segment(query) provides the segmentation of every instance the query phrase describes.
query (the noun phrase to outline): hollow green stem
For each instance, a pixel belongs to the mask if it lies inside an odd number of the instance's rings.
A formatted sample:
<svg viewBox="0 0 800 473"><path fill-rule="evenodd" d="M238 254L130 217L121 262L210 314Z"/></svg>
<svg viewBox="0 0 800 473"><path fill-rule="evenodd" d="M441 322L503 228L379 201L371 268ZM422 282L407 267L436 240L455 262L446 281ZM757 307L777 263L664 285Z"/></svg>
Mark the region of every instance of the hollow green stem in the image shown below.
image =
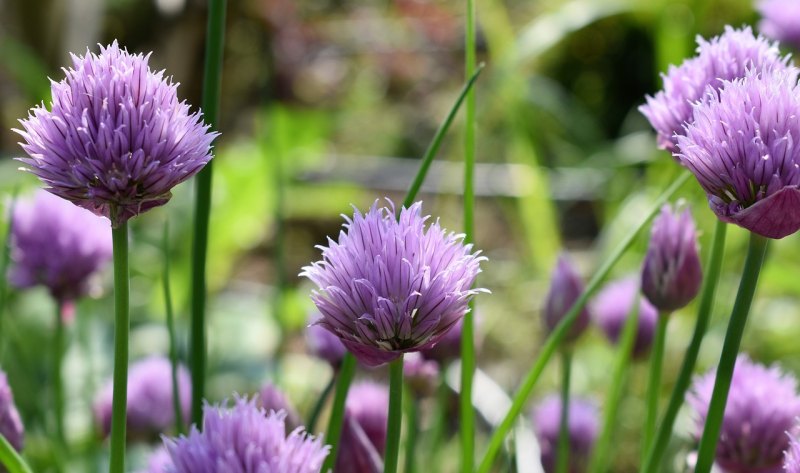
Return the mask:
<svg viewBox="0 0 800 473"><path fill-rule="evenodd" d="M647 404L645 423L642 444L643 460L645 460L646 448L651 442L655 434L656 424L658 416L658 404L662 369L665 346L665 338L667 325L670 313L660 313L657 324L654 343L652 349L650 359L650 367L648 375L648 382L646 390Z"/></svg>
<svg viewBox="0 0 800 473"><path fill-rule="evenodd" d="M191 354L190 365L192 381L192 419L197 428L202 428L202 406L205 389L206 362L205 312L206 306L206 264L213 164L213 159L197 175L194 227L192 253L191 304ZM226 0L209 0L209 6L203 83L202 106L205 121L214 129L218 129L218 116L225 26Z"/></svg>
<svg viewBox="0 0 800 473"><path fill-rule="evenodd" d="M570 395L570 384L572 360L572 353L569 347L562 348L562 368L561 401L561 411L559 435L557 449L557 454L556 473L567 473L569 464L569 453L570 449L569 438L569 417Z"/></svg>
<svg viewBox="0 0 800 473"><path fill-rule="evenodd" d="M345 405L347 394L355 373L356 364L356 360L352 353L348 352L343 359L337 378L336 389L332 411L325 439L325 443L331 446L330 454L326 458L321 471L326 472L334 468L339 447L339 443L344 417Z"/></svg>
<svg viewBox="0 0 800 473"><path fill-rule="evenodd" d="M183 417L183 411L180 399L180 389L178 381L178 370L179 362L177 352L177 342L169 276L170 271L169 236L169 222L165 221L163 230L162 245L163 270L162 285L169 340L169 355L171 363L171 375L173 407L174 411L175 432L179 435L184 433L185 429L185 423Z"/></svg>
<svg viewBox="0 0 800 473"><path fill-rule="evenodd" d="M521 412L528 398L540 376L556 349L561 343L580 312L588 301L617 262L632 244L636 236L660 209L665 202L688 180L691 174L684 171L656 200L645 215L643 219L618 245L597 271L587 285L585 291L578 299L566 315L551 333L543 345L540 355L524 378L517 392L512 400L512 404L508 412L491 437L485 454L478 469L478 473L489 473L496 457L502 447L505 438L511 430L517 417Z"/></svg>
<svg viewBox="0 0 800 473"><path fill-rule="evenodd" d="M9 473L32 473L31 469L18 453L11 445L5 437L0 432L0 463L7 469Z"/></svg>
<svg viewBox="0 0 800 473"><path fill-rule="evenodd" d="M56 436L59 443L63 446L65 443L64 420L64 392L62 371L65 341L65 330L63 318L63 302L57 301L54 321L55 327L53 345L53 385L54 409L56 429Z"/></svg>
<svg viewBox="0 0 800 473"><path fill-rule="evenodd" d="M595 446L588 471L592 473L603 473L607 471L607 463L612 447L612 442L616 427L619 423L617 415L627 383L625 379L629 369L631 357L636 339L639 321L640 294L637 293L627 319L619 342L610 384L604 405L603 420L601 431Z"/></svg>
<svg viewBox="0 0 800 473"><path fill-rule="evenodd" d="M307 431L313 433L320 414L325 403L336 385L336 374L333 375L319 396L311 412L307 425Z"/></svg>
<svg viewBox="0 0 800 473"><path fill-rule="evenodd" d="M384 473L396 473L399 455L402 418L403 370L403 355L390 363L389 406L389 410L387 422L387 432L384 465Z"/></svg>
<svg viewBox="0 0 800 473"><path fill-rule="evenodd" d="M111 436L110 473L123 473L125 469L126 423L129 331L129 281L127 220L112 229L114 273L115 314L114 359Z"/></svg>
<svg viewBox="0 0 800 473"><path fill-rule="evenodd" d="M764 237L751 233L747 256L737 294L726 334L720 359L717 369L714 387L698 452L698 456L695 473L709 473L713 464L714 456L723 418L732 376L742 337L764 259L769 240Z"/></svg>
<svg viewBox="0 0 800 473"><path fill-rule="evenodd" d="M647 448L647 460L644 467L641 471L645 473L656 473L660 464L672 433L675 421L680 408L684 401L686 391L689 387L701 344L708 326L720 273L724 251L726 231L727 225L719 219L716 225L712 244L706 269L707 273L703 285L694 332L689 345L686 350L681 368L653 444Z"/></svg>
<svg viewBox="0 0 800 473"><path fill-rule="evenodd" d="M419 401L416 397L412 395L412 391L407 385L406 388L406 426L404 473L416 473L416 453L417 439L419 435Z"/></svg>
<svg viewBox="0 0 800 473"><path fill-rule="evenodd" d="M8 210L8 222L6 232L3 238L3 245L0 260L0 274L7 274L10 261L10 243L13 230L13 217L17 199L18 187L15 187L12 193L11 201ZM6 277L0 277L0 362L4 358L5 348L5 331L3 328L3 320L5 316L5 308L8 296L8 283Z"/></svg>

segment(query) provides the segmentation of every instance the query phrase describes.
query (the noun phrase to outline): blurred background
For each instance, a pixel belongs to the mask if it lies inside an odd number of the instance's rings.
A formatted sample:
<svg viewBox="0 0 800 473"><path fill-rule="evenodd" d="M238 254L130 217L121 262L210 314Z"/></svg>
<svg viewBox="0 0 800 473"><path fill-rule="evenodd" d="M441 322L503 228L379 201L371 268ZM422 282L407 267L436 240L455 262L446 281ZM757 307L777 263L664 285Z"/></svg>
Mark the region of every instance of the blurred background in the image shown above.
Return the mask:
<svg viewBox="0 0 800 473"><path fill-rule="evenodd" d="M387 196L400 201L429 142L463 86L464 3L452 0L237 0L229 2L219 132L216 148L209 260L209 360L211 401L254 391L267 379L279 384L306 413L330 376L329 366L307 355L303 334L312 310L309 283L297 277L302 266L320 257L314 246L337 234L344 214ZM586 277L680 170L668 153L656 150L654 133L636 108L662 85L658 74L692 54L697 33L707 38L721 33L724 25L757 25L758 17L750 0L539 0L478 0L479 57L487 66L476 86L478 104L476 246L490 258L478 283L493 293L476 299L482 346L477 365L487 374L475 397L498 387L510 394L538 352L543 336L539 314L557 253L567 249ZM49 101L49 79L61 80L71 52L79 54L115 40L132 52L152 53L150 64L180 82L179 96L195 106L200 102L206 14L204 0L0 0L0 188L6 208L14 187L24 196L40 185L34 177L18 171L19 137L12 130L32 105ZM193 183L179 185L170 204L132 220L132 359L167 351L160 239L164 221L171 222L170 261L181 357L187 355L188 309ZM48 358L41 350L52 339L52 303L44 290L13 292L4 314L7 343L0 355L28 430L27 454L39 471L50 471L53 453L48 447ZM68 437L83 450L68 471L94 471L105 453L96 438L90 405L98 389L110 375L112 332L111 271L106 272L95 297L81 302L70 330L67 363ZM777 360L792 371L800 368L797 332L800 250L796 235L774 243L743 348L763 362ZM420 194L425 209L451 230L461 230L462 125L456 121ZM744 232L731 227L713 325L702 350L698 371L705 371L716 362L743 259ZM614 349L593 329L580 340L574 359L574 392L603 399ZM636 471L646 366L634 366L620 418L615 473ZM695 304L675 314L669 328L663 395L667 397L694 324ZM699 187L692 181L678 194L690 204L700 227L704 259L714 221ZM682 471L692 443L690 415L682 414L671 450L673 471ZM615 270L615 278L638 272L647 241L647 230ZM557 362L552 362L530 404L554 390L559 377ZM457 471L457 440L454 436L444 451L441 472ZM152 444L133 444L132 466L141 466ZM485 420L479 428L478 446L490 428ZM358 375L381 379L379 370ZM514 471L513 461L501 471Z"/></svg>

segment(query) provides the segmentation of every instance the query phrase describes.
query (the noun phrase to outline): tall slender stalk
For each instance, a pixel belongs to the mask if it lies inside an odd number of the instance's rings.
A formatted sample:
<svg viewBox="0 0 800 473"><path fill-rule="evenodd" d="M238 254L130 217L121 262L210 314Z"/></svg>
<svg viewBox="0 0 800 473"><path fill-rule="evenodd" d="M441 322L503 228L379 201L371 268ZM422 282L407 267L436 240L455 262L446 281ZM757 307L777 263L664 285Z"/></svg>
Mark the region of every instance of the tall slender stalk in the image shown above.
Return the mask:
<svg viewBox="0 0 800 473"><path fill-rule="evenodd" d="M198 428L202 428L202 406L205 389L206 361L205 313L206 305L206 264L213 164L213 159L197 175L195 210L192 255L191 306L192 310L191 329L191 355L190 364L193 390L192 403L192 420ZM226 0L209 0L209 6L203 83L202 106L205 121L214 129L218 129L218 115L221 80L226 8Z"/></svg>
<svg viewBox="0 0 800 473"><path fill-rule="evenodd" d="M114 358L111 436L110 473L124 473L125 467L126 425L129 330L129 281L127 220L112 229L112 236L114 271L115 316Z"/></svg>
<svg viewBox="0 0 800 473"><path fill-rule="evenodd" d="M656 473L671 435L677 414L684 400L686 390L688 389L701 344L708 326L720 273L724 251L726 231L727 225L719 219L716 225L702 290L694 332L689 345L685 353L683 362L668 404L653 444L646 447L648 454L642 473Z"/></svg>
<svg viewBox="0 0 800 473"><path fill-rule="evenodd" d="M556 473L567 473L569 464L569 455L570 449L569 436L570 381L571 377L572 355L570 347L564 347L562 350L562 374L561 397L561 407L560 424L557 451Z"/></svg>
<svg viewBox="0 0 800 473"><path fill-rule="evenodd" d="M709 473L713 464L714 456L723 418L732 376L742 337L764 259L769 240L764 237L751 233L747 256L737 294L726 334L720 359L716 374L715 382L702 437L699 445L697 462L695 473Z"/></svg>
<svg viewBox="0 0 800 473"><path fill-rule="evenodd" d="M399 455L402 417L403 375L403 354L400 357L390 363L389 405L389 409L387 421L387 432L384 462L384 473L396 473Z"/></svg>
<svg viewBox="0 0 800 473"><path fill-rule="evenodd" d="M659 314L655 335L655 338L650 357L650 367L648 375L648 381L646 393L647 404L646 415L642 441L642 460L645 460L647 446L650 445L655 434L656 424L658 416L658 404L665 344L666 329L670 314L663 312Z"/></svg>
<svg viewBox="0 0 800 473"><path fill-rule="evenodd" d="M171 372L172 396L174 413L175 431L178 435L183 434L185 430L178 378L178 370L179 362L177 352L177 344L170 284L169 225L168 219L164 224L162 242L163 274L162 283L163 295L165 302L165 307L169 340L169 355L171 363Z"/></svg>
<svg viewBox="0 0 800 473"><path fill-rule="evenodd" d="M63 446L65 443L64 420L64 392L62 371L65 341L65 330L62 311L63 311L63 302L57 301L55 305L55 327L53 345L53 397L57 440Z"/></svg>
<svg viewBox="0 0 800 473"><path fill-rule="evenodd" d="M0 432L0 463L7 469L9 473L32 473L31 469L11 445L5 437Z"/></svg>
<svg viewBox="0 0 800 473"><path fill-rule="evenodd" d="M13 215L16 204L18 191L18 187L14 187L10 203L8 209L8 222L5 234L3 238L3 246L0 255L0 274L4 275L7 274L8 268L10 261L10 243L13 230ZM0 362L3 360L5 351L5 331L3 328L3 320L5 316L5 308L8 296L8 283L6 277L0 277Z"/></svg>
<svg viewBox="0 0 800 473"><path fill-rule="evenodd" d="M478 468L478 473L489 473L496 457L503 445L505 438L511 430L517 417L521 412L539 377L555 351L561 343L582 309L617 262L632 244L635 238L660 209L663 204L688 180L691 174L684 171L656 200L649 210L644 215L643 219L618 245L597 271L587 285L584 292L548 337L542 347L540 355L524 378L517 392L512 400L512 404L508 412L491 436L487 450Z"/></svg>
<svg viewBox="0 0 800 473"><path fill-rule="evenodd" d="M416 473L416 453L417 439L419 435L419 400L413 395L413 391L406 386L406 416L407 420L404 457L405 455L404 470L405 473Z"/></svg>
<svg viewBox="0 0 800 473"><path fill-rule="evenodd" d="M333 469L336 462L339 447L339 443L344 417L345 405L348 391L355 373L356 364L356 360L353 354L349 352L345 354L338 373L333 407L326 434L325 443L331 446L331 449L323 464L321 471L326 472Z"/></svg>

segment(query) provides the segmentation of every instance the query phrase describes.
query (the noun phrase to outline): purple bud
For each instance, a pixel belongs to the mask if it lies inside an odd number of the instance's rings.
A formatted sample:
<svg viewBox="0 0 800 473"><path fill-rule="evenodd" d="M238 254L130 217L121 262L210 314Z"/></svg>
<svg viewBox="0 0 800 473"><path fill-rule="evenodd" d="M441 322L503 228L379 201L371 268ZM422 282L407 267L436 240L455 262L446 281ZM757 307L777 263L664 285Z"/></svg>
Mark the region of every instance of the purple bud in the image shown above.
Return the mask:
<svg viewBox="0 0 800 473"><path fill-rule="evenodd" d="M24 445L24 427L16 407L10 387L8 383L6 374L0 370L0 432L8 441L15 450L21 451Z"/></svg>
<svg viewBox="0 0 800 473"><path fill-rule="evenodd" d="M44 285L56 300L64 304L68 304L90 292L91 278L109 262L112 256L111 230L109 221L40 189L31 200L21 200L16 204L12 220L11 255L14 263L9 274L10 283L19 288L26 288L38 285Z"/></svg>
<svg viewBox="0 0 800 473"><path fill-rule="evenodd" d="M419 353L411 353L405 355L403 368L404 380L409 386L414 394L418 397L422 397L430 395L435 391L439 381L439 366L437 362L433 360L427 360Z"/></svg>
<svg viewBox="0 0 800 473"><path fill-rule="evenodd" d="M196 174L211 158L211 143L218 134L209 132L198 112L190 113L188 104L178 101L176 85L161 72L154 72L148 67L149 56L130 54L115 43L101 48L99 56L87 50L83 57L72 55L73 68L64 69L66 76L61 82L51 81L52 102L50 111L42 105L31 110L27 119L20 120L23 130L16 130L23 138L22 146L29 157L20 159L29 171L38 177L52 193L110 219L114 227L147 210L164 204L171 198L171 188Z"/></svg>
<svg viewBox="0 0 800 473"><path fill-rule="evenodd" d="M452 328L443 335L435 345L427 349L421 350L422 355L427 359L434 360L443 365L452 360L459 358L461 353L461 348L463 319L457 322ZM479 332L481 319L479 309L473 314L473 323L474 345L476 352L480 350L481 344L481 336Z"/></svg>
<svg viewBox="0 0 800 473"><path fill-rule="evenodd" d="M588 463L598 432L598 417L596 404L586 399L572 398L569 403L568 421L569 441L569 460L568 469L569 473L581 473L586 471ZM534 427L541 451L541 460L545 473L552 473L556 471L556 462L561 419L562 402L559 396L551 395L544 399L533 413L533 421Z"/></svg>
<svg viewBox="0 0 800 473"><path fill-rule="evenodd" d="M319 358L328 362L335 370L339 367L347 351L340 338L320 325L321 316L314 316L306 330L305 335L307 345L310 353Z"/></svg>
<svg viewBox="0 0 800 473"><path fill-rule="evenodd" d="M149 439L161 433L170 431L174 425L174 406L172 386L172 366L169 359L157 355L134 362L129 369L127 393L127 430L130 437ZM94 401L94 411L96 419L103 434L108 436L111 426L113 383L109 381ZM182 365L178 365L178 381L179 395L183 418L187 423L190 418L192 386L188 370Z"/></svg>
<svg viewBox="0 0 800 473"><path fill-rule="evenodd" d="M795 424L795 420L800 414L800 398L797 393L797 379L776 366L770 367L754 363L745 355L740 355L737 359L733 374L716 451L716 463L726 472L781 472L785 453L790 444L787 434ZM696 434L698 438L702 435L715 382L716 372L712 371L695 379L687 399L695 414Z"/></svg>
<svg viewBox="0 0 800 473"><path fill-rule="evenodd" d="M341 436L338 455L335 469L335 473L380 473L383 469L382 459L386 443L389 393L386 386L370 382L361 382L353 384L348 393L346 404L344 426Z"/></svg>
<svg viewBox="0 0 800 473"><path fill-rule="evenodd" d="M639 284L637 278L630 277L610 283L595 297L592 303L592 311L595 321L612 343L617 343L639 292ZM648 301L645 297L639 297L640 303L638 313L639 318L636 337L633 350L633 356L638 358L646 355L649 351L653 338L658 316L658 312Z"/></svg>
<svg viewBox="0 0 800 473"><path fill-rule="evenodd" d="M555 268L552 273L550 289L546 297L543 313L543 320L548 331L552 331L566 315L584 291L583 281L566 254L562 253L559 257ZM588 326L590 319L588 310L585 306L577 316L568 333L567 340L573 341L579 337Z"/></svg>
<svg viewBox="0 0 800 473"><path fill-rule="evenodd" d="M472 288L484 257L472 252L472 245L463 244L464 236L445 232L436 221L426 227L427 218L421 215L421 201L401 210L398 218L391 200L388 207L379 208L377 200L364 216L357 209L352 219L345 217L346 222L337 242L329 239L327 247L321 247L323 259L303 268L301 275L308 278L319 288L311 296L323 316L319 324L339 337L347 348L366 366L376 366L392 361L403 353L424 350L436 344L469 310L468 304L475 294L488 291Z"/></svg>
<svg viewBox="0 0 800 473"><path fill-rule="evenodd" d="M800 3L794 0L760 0L756 2L756 7L763 18L759 23L758 28L763 35L778 41L789 44L796 49L800 48L800 7Z"/></svg>
<svg viewBox="0 0 800 473"><path fill-rule="evenodd" d="M699 291L702 281L702 269L698 253L697 234L694 222L688 209L678 214L666 204L653 224L651 238L642 271L642 292L659 311L671 312L683 307L693 300Z"/></svg>
<svg viewBox="0 0 800 473"><path fill-rule="evenodd" d="M270 382L266 382L262 387L257 401L261 408L268 412L273 411L277 412L283 410L286 414L285 422L288 433L303 425L297 412L281 390L278 389L275 385Z"/></svg>

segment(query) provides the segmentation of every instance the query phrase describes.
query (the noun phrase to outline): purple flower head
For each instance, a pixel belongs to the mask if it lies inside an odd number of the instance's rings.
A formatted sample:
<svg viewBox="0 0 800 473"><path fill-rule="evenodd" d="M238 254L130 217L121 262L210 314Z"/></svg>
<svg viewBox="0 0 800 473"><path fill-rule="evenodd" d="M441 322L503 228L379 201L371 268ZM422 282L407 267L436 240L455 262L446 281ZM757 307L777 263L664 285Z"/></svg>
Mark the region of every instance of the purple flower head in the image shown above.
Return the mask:
<svg viewBox="0 0 800 473"><path fill-rule="evenodd" d="M724 471L747 473L777 473L782 471L784 452L789 446L789 438L786 433L792 429L796 418L800 413L800 398L797 393L797 379L775 366L769 367L752 362L746 355L740 355L737 359L731 384L716 452L716 462ZM702 434L715 382L715 370L695 379L687 400L694 411L698 438Z"/></svg>
<svg viewBox="0 0 800 473"><path fill-rule="evenodd" d="M552 331L565 316L584 291L584 285L582 279L566 254L562 252L559 256L555 269L552 274L550 289L546 297L543 313L543 320L548 331ZM579 337L588 326L590 319L588 310L585 306L578 315L568 333L568 340L573 341Z"/></svg>
<svg viewBox="0 0 800 473"><path fill-rule="evenodd" d="M315 356L328 362L335 370L339 367L347 351L340 338L333 333L319 325L322 317L315 315L306 330L305 335L307 345L310 352Z"/></svg>
<svg viewBox="0 0 800 473"><path fill-rule="evenodd" d="M24 445L24 427L16 407L10 387L8 383L6 374L0 369L0 432L8 441L15 450L21 451ZM4 471L1 465L0 466L0 471Z"/></svg>
<svg viewBox="0 0 800 473"><path fill-rule="evenodd" d="M789 437L789 446L784 453L783 469L788 473L800 473L800 439L796 436L797 425L794 426L795 433L786 433Z"/></svg>
<svg viewBox="0 0 800 473"><path fill-rule="evenodd" d="M763 18L759 23L758 28L763 35L783 43L787 43L796 49L800 47L800 9L800 3L794 0L761 0L756 3L756 7Z"/></svg>
<svg viewBox="0 0 800 473"><path fill-rule="evenodd" d="M167 473L216 473L221 472L242 473L319 473L323 462L329 451L329 447L324 445L321 439L308 435L299 427L287 435L285 427L285 412L267 412L257 406L255 400L236 397L232 408L227 408L227 401L217 406L205 405L204 410L202 433L194 426L188 436L164 440L173 464L166 469Z"/></svg>
<svg viewBox="0 0 800 473"><path fill-rule="evenodd" d="M287 432L290 432L303 425L297 412L281 390L278 389L275 385L270 382L266 382L262 387L259 394L258 401L259 406L267 412L273 411L277 412L283 410L286 414L285 421Z"/></svg>
<svg viewBox="0 0 800 473"><path fill-rule="evenodd" d="M109 221L40 189L31 200L21 200L16 204L12 220L11 255L14 263L9 274L10 283L19 288L26 288L41 284L47 287L52 297L62 303L69 303L87 294L90 290L92 277L110 261L112 254L111 230Z"/></svg>
<svg viewBox="0 0 800 473"><path fill-rule="evenodd" d="M796 118L800 105L800 91L797 84L797 69L787 71L758 74L750 73L744 78L727 83L718 96L710 94L705 102L696 104L694 111L694 122L686 126L686 135L678 138L682 162L695 176L707 194L710 207L721 220L738 225L754 233L771 238L782 238L800 229L800 147L800 123Z"/></svg>
<svg viewBox="0 0 800 473"><path fill-rule="evenodd" d="M657 132L659 147L674 152L678 151L677 135L684 135L683 123L691 122L693 117L692 104L703 98L707 91L707 87L712 90L718 90L724 87L724 81L743 77L748 69L763 70L781 70L787 67L788 57L781 57L777 45L770 43L762 37L755 37L749 26L738 30L727 25L723 34L708 41L698 36L697 56L687 60L678 67L670 66L668 73L662 76L664 88L653 97L647 96L647 104L639 108Z"/></svg>
<svg viewBox="0 0 800 473"><path fill-rule="evenodd" d="M617 343L622 333L626 321L639 291L639 282L637 278L631 277L610 283L592 300L592 312L596 323L613 343ZM633 350L633 357L641 357L648 353L653 337L658 316L657 310L649 303L645 297L639 297L640 302L638 312L639 318L637 332Z"/></svg>
<svg viewBox="0 0 800 473"><path fill-rule="evenodd" d="M396 359L401 353L417 351L432 347L457 322L469 311L468 303L474 295L485 290L471 288L484 258L472 252L472 245L463 244L463 236L445 232L436 221L425 228L427 217L421 215L421 201L401 210L398 219L395 214L394 204L379 209L377 200L364 216L357 209L352 219L345 217L346 222L337 242L329 239L327 247L320 247L323 259L303 268L302 274L318 286L311 296L323 316L318 324L340 337L347 348L366 366L377 366Z"/></svg>
<svg viewBox="0 0 800 473"><path fill-rule="evenodd" d="M349 390L346 402L344 425L341 436L339 453L334 471L338 473L379 473L383 471L383 456L386 442L389 395L388 388L383 385L370 382L360 382L353 385Z"/></svg>
<svg viewBox="0 0 800 473"><path fill-rule="evenodd" d="M569 403L568 419L569 441L570 452L568 469L569 473L581 473L587 470L588 463L598 432L598 416L596 404L586 399L572 398ZM542 464L546 473L555 472L558 443L560 428L562 404L560 397L556 395L551 395L544 399L534 411L533 416L534 429L540 445Z"/></svg>
<svg viewBox="0 0 800 473"><path fill-rule="evenodd" d="M670 312L684 307L696 297L702 282L702 270L698 251L696 227L689 210L678 213L678 209L674 211L666 204L653 224L651 238L642 271L642 291L647 298L658 310Z"/></svg>
<svg viewBox="0 0 800 473"><path fill-rule="evenodd" d="M172 388L172 366L169 359L157 355L137 361L131 365L128 376L127 399L127 430L131 438L151 439L161 433L169 431L174 425L174 406ZM94 401L94 413L99 426L104 435L108 435L111 426L113 382L109 381ZM188 371L183 365L179 365L177 374L180 403L184 420L188 421L190 417L192 384Z"/></svg>
<svg viewBox="0 0 800 473"><path fill-rule="evenodd" d="M47 187L50 192L108 218L114 227L143 212L166 203L171 198L171 188L194 175L211 159L210 146L217 133L210 133L199 112L190 113L188 104L177 99L177 85L164 76L164 71L154 72L148 66L149 56L130 54L115 43L101 48L99 56L87 50L84 56L72 56L73 68L65 69L66 78L59 82L51 81L52 102L50 111L43 104L32 109L27 119L20 120L23 130L16 130L23 138L22 146L29 157L20 159Z"/></svg>
<svg viewBox="0 0 800 473"><path fill-rule="evenodd" d="M411 389L414 394L419 397L427 396L433 393L438 385L440 372L439 365L436 361L425 359L421 353L410 353L404 357L404 364L403 369L404 379Z"/></svg>

